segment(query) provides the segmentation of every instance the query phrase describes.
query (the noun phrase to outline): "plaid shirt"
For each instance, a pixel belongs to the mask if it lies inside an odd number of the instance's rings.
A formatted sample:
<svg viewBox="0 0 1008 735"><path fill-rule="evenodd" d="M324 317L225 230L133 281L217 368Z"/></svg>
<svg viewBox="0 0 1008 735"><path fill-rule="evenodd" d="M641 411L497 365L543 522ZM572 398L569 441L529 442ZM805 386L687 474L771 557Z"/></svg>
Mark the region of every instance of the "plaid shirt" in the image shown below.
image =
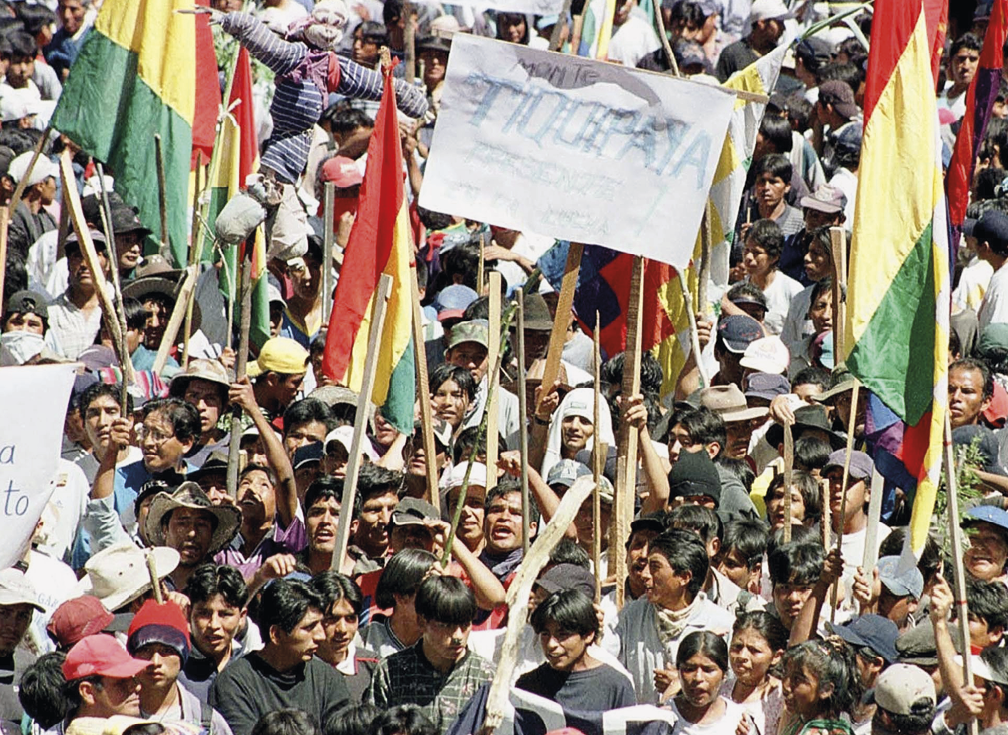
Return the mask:
<svg viewBox="0 0 1008 735"><path fill-rule="evenodd" d="M417 644L380 661L373 674L371 683L365 695L365 700L383 710L405 704L416 704L431 719L440 733L444 733L481 686L492 680L495 670L491 663L467 650L464 656L449 672L441 673L433 667L422 652L422 639Z"/></svg>

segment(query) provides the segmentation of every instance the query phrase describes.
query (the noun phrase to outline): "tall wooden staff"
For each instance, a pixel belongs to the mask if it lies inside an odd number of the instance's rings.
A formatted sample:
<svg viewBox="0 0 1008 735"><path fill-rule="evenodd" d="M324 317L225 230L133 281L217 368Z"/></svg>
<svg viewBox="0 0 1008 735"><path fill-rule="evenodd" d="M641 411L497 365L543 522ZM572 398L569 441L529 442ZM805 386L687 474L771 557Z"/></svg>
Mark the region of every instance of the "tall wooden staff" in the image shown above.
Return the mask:
<svg viewBox="0 0 1008 735"><path fill-rule="evenodd" d="M842 493L841 504L837 531L836 546L838 550L842 549L842 545L846 520L846 508L848 495L847 488L851 457L854 441L854 433L857 410L860 383L855 379L852 390L850 412L845 457L842 473L841 489ZM835 622L839 583L833 585L831 597L830 622Z"/></svg>
<svg viewBox="0 0 1008 735"><path fill-rule="evenodd" d="M485 409L488 416L488 426L486 440L487 492L497 485L496 473L499 431L498 426L500 369L487 374L488 391ZM498 353L503 351L502 341L499 337L501 317L501 273L492 270L489 275L488 365L498 365Z"/></svg>
<svg viewBox="0 0 1008 735"><path fill-rule="evenodd" d="M597 310L593 334L593 370L594 374L593 423L595 434L592 456L592 470L594 486L592 494L593 522L592 556L595 580L595 604L599 603L601 599L602 578L601 565L601 509L600 486L603 466L607 452L607 445L601 441L598 428L600 420L600 408L599 404L601 393L600 376L601 368L600 345L600 316Z"/></svg>
<svg viewBox="0 0 1008 735"><path fill-rule="evenodd" d="M251 260L256 234L254 230L246 240L240 251L239 271L237 300L240 305L239 343L236 356L235 373L236 381L245 377L248 351L251 315ZM227 472L227 489L230 496L236 499L238 482L240 445L242 431L241 427L242 409L238 405L232 409Z"/></svg>
<svg viewBox="0 0 1008 735"><path fill-rule="evenodd" d="M333 304L333 274L332 270L334 235L334 210L335 182L326 181L324 187L324 222L322 283L323 305L323 320L328 324Z"/></svg>
<svg viewBox="0 0 1008 735"><path fill-rule="evenodd" d="M517 289L517 330L518 386L519 414L522 419L522 429L519 436L521 463L522 513L522 534L523 554L527 556L530 543L530 507L528 465L528 432L524 425L527 410L525 348L524 325L524 293L522 289Z"/></svg>
<svg viewBox="0 0 1008 735"><path fill-rule="evenodd" d="M541 383L542 389L535 409L537 414L543 399L558 377L562 353L565 342L569 316L572 312L574 295L577 285L584 245L580 243L571 242L569 248L554 320Z"/></svg>
<svg viewBox="0 0 1008 735"><path fill-rule="evenodd" d="M428 500L440 512L440 498L436 464L436 451L433 433L433 419L429 387L428 370L425 347L425 343L416 266L410 268L411 276L412 328L414 347L414 356L416 368L417 394L420 408L421 426L421 437L425 460L425 469Z"/></svg>
<svg viewBox="0 0 1008 735"><path fill-rule="evenodd" d="M786 423L784 427L784 488L783 503L785 522L783 530L783 543L791 542L792 531L791 506L791 491L793 479L793 454L794 450L792 430L791 425Z"/></svg>

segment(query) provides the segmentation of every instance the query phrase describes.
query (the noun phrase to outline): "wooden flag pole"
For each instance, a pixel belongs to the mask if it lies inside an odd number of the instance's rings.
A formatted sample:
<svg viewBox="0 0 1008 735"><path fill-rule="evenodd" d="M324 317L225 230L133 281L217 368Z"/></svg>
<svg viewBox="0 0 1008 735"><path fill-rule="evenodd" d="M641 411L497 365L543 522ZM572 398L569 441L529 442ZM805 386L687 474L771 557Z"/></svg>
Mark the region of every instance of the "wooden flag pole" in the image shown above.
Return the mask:
<svg viewBox="0 0 1008 735"><path fill-rule="evenodd" d="M668 38L662 14L662 3L653 3L654 22L657 29L660 41L673 76L680 77L680 71Z"/></svg>
<svg viewBox="0 0 1008 735"><path fill-rule="evenodd" d="M820 478L820 504L822 509L820 523L820 531L822 544L824 549L829 549L831 545L831 514L829 502L830 494L829 481L825 478Z"/></svg>
<svg viewBox="0 0 1008 735"><path fill-rule="evenodd" d="M334 548L331 566L331 570L339 572L348 546L350 525L353 514L348 510L354 507L358 474L360 469L363 443L366 439L365 434L369 404L376 376L379 346L385 319L387 303L392 288L392 277L384 273L380 279L373 299L372 316L368 341L367 355L357 404L349 458L346 470L341 508L347 510L340 513L336 543Z"/></svg>
<svg viewBox="0 0 1008 735"><path fill-rule="evenodd" d="M412 3L407 0L403 5L402 12L406 14L404 32L404 60L405 64L404 75L405 82L413 85L417 72L415 41L416 37L416 20L414 16L414 11Z"/></svg>
<svg viewBox="0 0 1008 735"><path fill-rule="evenodd" d="M524 426L524 420L527 414L526 375L524 325L524 293L523 289L517 289L517 332L518 386L519 414L522 418L523 426L519 436L521 463L522 515L522 534L523 556L527 556L530 544L530 507L528 465L528 432Z"/></svg>
<svg viewBox="0 0 1008 735"><path fill-rule="evenodd" d="M882 500L885 479L876 467L873 471L871 483L871 493L869 501L868 520L866 530L866 537L862 563L862 569L870 575L878 560L878 529L880 521Z"/></svg>
<svg viewBox="0 0 1008 735"><path fill-rule="evenodd" d="M784 493L783 498L785 522L783 530L783 543L791 542L792 531L791 506L791 492L793 480L793 461L794 445L791 425L786 423L784 427Z"/></svg>
<svg viewBox="0 0 1008 735"><path fill-rule="evenodd" d="M159 346L152 369L153 372L161 373L166 363L170 349L175 342L179 331L182 327L188 307L189 300L195 289L197 277L197 266L186 266L184 277L174 306Z"/></svg>
<svg viewBox="0 0 1008 735"><path fill-rule="evenodd" d="M6 207L0 207L0 264L6 264L7 256L9 220L9 209ZM6 271L6 267L0 267L0 295L2 295L4 286Z"/></svg>
<svg viewBox="0 0 1008 735"><path fill-rule="evenodd" d="M592 470L594 486L592 494L593 520L592 555L595 583L594 599L596 604L600 604L602 583L601 560L601 511L600 482L604 460L608 450L606 444L597 439L593 442L592 461ZM594 374L593 419L593 426L598 428L600 420L600 408L599 403L601 394L600 377L601 366L600 345L600 316L597 310L593 334L593 370Z"/></svg>
<svg viewBox="0 0 1008 735"><path fill-rule="evenodd" d="M576 290L584 246L580 243L571 242L569 248L546 359L541 383L542 389L534 411L537 415L543 398L556 381L559 374L562 353L566 338L569 316L572 312L574 295Z"/></svg>
<svg viewBox="0 0 1008 735"><path fill-rule="evenodd" d="M499 431L498 426L500 369L487 374L488 386L488 396L485 409L488 414L488 427L486 437L487 492L497 485L496 473ZM501 350L500 330L501 314L501 273L492 270L489 274L489 287L488 366L498 365L498 355Z"/></svg>
<svg viewBox="0 0 1008 735"><path fill-rule="evenodd" d="M484 242L485 238L484 233L480 231L479 256L477 274L477 285L476 290L478 295L483 295L484 291L484 275L485 265L484 250L485 246Z"/></svg>
<svg viewBox="0 0 1008 735"><path fill-rule="evenodd" d="M327 181L324 186L324 207L323 211L324 223L323 251L322 286L323 322L328 324L333 304L333 275L332 270L334 235L334 210L335 182Z"/></svg>
<svg viewBox="0 0 1008 735"><path fill-rule="evenodd" d="M240 307L239 344L236 356L235 375L237 381L245 376L250 337L251 311L251 265L252 251L257 233L254 230L246 240L244 247L239 249L240 259L238 266L239 273L236 300ZM232 408L227 471L227 490L230 498L237 498L238 475L239 471L242 409L238 405Z"/></svg>
<svg viewBox="0 0 1008 735"><path fill-rule="evenodd" d="M145 559L149 577L151 583L154 600L158 605L163 604L163 594L156 566L156 563L153 552L150 548L145 551Z"/></svg>
<svg viewBox="0 0 1008 735"><path fill-rule="evenodd" d="M440 512L440 497L436 461L436 450L433 432L433 415L429 388L428 367L426 358L425 343L416 267L415 263L410 269L411 274L412 328L416 370L417 392L420 409L422 447L424 452L427 493L429 502Z"/></svg>
<svg viewBox="0 0 1008 735"><path fill-rule="evenodd" d="M701 223L700 233L701 237L701 256L698 274L697 299L697 306L700 313L705 315L709 314L708 289L710 277L712 242L711 207L710 199L708 198Z"/></svg>
<svg viewBox="0 0 1008 735"><path fill-rule="evenodd" d="M572 3L571 0L564 0L563 6L556 23L553 28L550 37L548 51L560 52L562 43L562 31L567 22L567 18L569 17Z"/></svg>
<svg viewBox="0 0 1008 735"><path fill-rule="evenodd" d="M830 237L833 265L833 281L832 286L833 314L834 352L839 362L845 354L843 348L845 344L846 312L843 295L843 289L846 284L846 233L842 227L830 227Z"/></svg>
<svg viewBox="0 0 1008 735"><path fill-rule="evenodd" d="M842 491L840 512L838 522L836 548L841 550L846 520L847 490L851 457L854 441L854 425L856 418L860 384L855 378L852 390L850 415L849 419L845 457L842 473L841 491ZM839 583L833 585L831 597L830 622L835 622Z"/></svg>
<svg viewBox="0 0 1008 735"><path fill-rule="evenodd" d="M162 146L162 140L160 134L155 134L154 137L156 157L156 169L157 177L161 235L161 242L162 254L167 257L167 252L170 252L167 218L166 189L166 182Z"/></svg>
<svg viewBox="0 0 1008 735"><path fill-rule="evenodd" d="M609 548L620 549L628 535L634 509L636 484L638 429L621 419L617 461L617 478L612 518L613 531L610 537ZM627 324L628 328L624 353L622 396L625 402L640 392L640 358L642 335L642 317L644 257L634 256L630 287L630 295L627 310ZM616 552L610 560L614 568L617 607L622 609L625 594L624 583L627 572L625 555Z"/></svg>
<svg viewBox="0 0 1008 735"><path fill-rule="evenodd" d="M710 385L710 378L702 357L702 351L700 346L696 320L693 308L692 296L688 287L685 272L676 268L681 288L684 305L687 315L690 334L690 343L694 358L701 380L701 388Z"/></svg>

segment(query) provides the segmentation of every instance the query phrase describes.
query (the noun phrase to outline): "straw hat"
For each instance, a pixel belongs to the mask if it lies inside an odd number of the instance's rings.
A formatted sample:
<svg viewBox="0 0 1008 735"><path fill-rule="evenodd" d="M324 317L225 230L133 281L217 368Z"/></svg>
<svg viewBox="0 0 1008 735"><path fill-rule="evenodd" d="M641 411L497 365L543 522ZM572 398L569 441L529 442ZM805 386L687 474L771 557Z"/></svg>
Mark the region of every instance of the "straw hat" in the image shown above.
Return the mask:
<svg viewBox="0 0 1008 735"><path fill-rule="evenodd" d="M215 517L216 522L211 539L208 553L212 554L224 548L234 537L240 527L241 513L237 507L214 505L196 482L188 481L183 483L171 494L162 492L155 496L145 522L145 533L152 543L160 545L165 544L165 535L162 525L162 520L175 509L182 507L206 511Z"/></svg>
<svg viewBox="0 0 1008 735"><path fill-rule="evenodd" d="M77 585L77 595L91 595L98 598L107 609L113 612L123 607L151 589L151 581L146 562L146 552L129 542L110 547L92 556L85 565L85 575ZM177 567L180 557L177 551L167 547L159 546L150 550L153 555L158 578L162 579Z"/></svg>

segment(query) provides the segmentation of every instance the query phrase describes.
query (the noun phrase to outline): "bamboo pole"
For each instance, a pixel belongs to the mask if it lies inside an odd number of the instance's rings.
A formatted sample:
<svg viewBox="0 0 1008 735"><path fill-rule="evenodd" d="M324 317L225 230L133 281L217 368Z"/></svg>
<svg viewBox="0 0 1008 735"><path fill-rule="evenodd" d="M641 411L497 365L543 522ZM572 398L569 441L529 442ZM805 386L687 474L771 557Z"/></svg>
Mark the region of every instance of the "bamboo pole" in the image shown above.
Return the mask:
<svg viewBox="0 0 1008 735"><path fill-rule="evenodd" d="M156 604L163 604L164 600L153 551L148 548L145 552L145 560L152 589L153 596Z"/></svg>
<svg viewBox="0 0 1008 735"><path fill-rule="evenodd" d="M860 383L855 379L852 390L850 415L849 419L845 457L842 473L841 491L842 491L840 512L837 531L836 548L840 550L842 545L846 520L847 490L851 457L854 441L854 426L856 418ZM833 585L831 597L830 616L830 623L835 622L839 583Z"/></svg>
<svg viewBox="0 0 1008 735"><path fill-rule="evenodd" d="M405 64L404 77L407 84L413 84L417 74L416 53L415 43L416 37L416 20L412 3L407 0L403 5L402 12L406 15L405 19L404 36L404 60Z"/></svg>
<svg viewBox="0 0 1008 735"><path fill-rule="evenodd" d="M499 425L498 421L499 405L499 389L500 373L499 369L487 374L488 394L485 410L488 415L488 426L486 438L486 453L487 483L486 488L488 492L497 484L496 471L498 452ZM501 340L496 336L500 334L501 306L501 273L492 270L489 274L489 320L488 333L490 337L488 347L488 365L498 365L498 353L502 352Z"/></svg>
<svg viewBox="0 0 1008 735"><path fill-rule="evenodd" d="M830 227L830 237L833 265L833 282L832 286L833 306L833 317L834 351L837 361L842 361L846 353L844 352L846 323L846 310L843 297L843 290L846 284L847 269L846 264L846 233L842 227Z"/></svg>
<svg viewBox="0 0 1008 735"><path fill-rule="evenodd" d="M423 326L416 266L410 267L411 275L412 327L416 370L417 392L420 409L422 443L425 459L425 470L428 500L440 513L440 497L436 463L436 451L433 433L433 420Z"/></svg>
<svg viewBox="0 0 1008 735"><path fill-rule="evenodd" d="M791 506L791 492L793 480L793 461L794 445L791 425L786 423L784 427L784 493L783 497L785 522L783 533L783 543L791 542L792 531Z"/></svg>
<svg viewBox="0 0 1008 735"><path fill-rule="evenodd" d="M323 212L324 222L322 284L323 321L327 323L330 319L333 303L333 275L332 270L334 235L334 208L335 182L327 181L324 186L324 208Z"/></svg>
<svg viewBox="0 0 1008 735"><path fill-rule="evenodd" d="M577 285L584 245L580 243L571 242L569 248L546 359L541 384L542 388L535 409L537 415L543 399L558 377L562 353L565 342L569 316L572 312L574 297Z"/></svg>
<svg viewBox="0 0 1008 735"><path fill-rule="evenodd" d="M31 174L39 158L51 132L51 127L47 127L35 146L30 160L25 172L16 186L8 205L9 215L9 219L13 217L13 213L21 199ZM71 175L70 180L73 184L76 193L76 178Z"/></svg>
<svg viewBox="0 0 1008 735"><path fill-rule="evenodd" d="M196 287L197 273L196 266L187 266L177 298L159 346L152 369L153 372L160 373L165 366L171 346L176 343L178 332L182 328L187 308L188 301Z"/></svg>
<svg viewBox="0 0 1008 735"><path fill-rule="evenodd" d="M518 288L517 295L517 332L518 386L519 414L521 418L522 428L519 436L521 465L520 473L522 496L522 534L523 556L527 556L530 544L530 506L528 464L528 431L525 425L525 419L527 413L526 376L524 321L524 291Z"/></svg>
<svg viewBox="0 0 1008 735"><path fill-rule="evenodd" d="M358 398L349 458L345 476L341 508L347 510L340 513L337 537L330 569L339 572L349 541L350 522L354 514L349 511L354 507L357 479L361 464L362 450L367 424L368 406L376 377L379 345L383 329L387 304L392 285L392 277L384 273L380 278L373 300L371 325L368 340L368 348L361 388Z"/></svg>
<svg viewBox="0 0 1008 735"><path fill-rule="evenodd" d="M866 535L865 546L862 561L862 569L870 575L878 560L878 530L880 521L882 500L885 479L876 467L873 471L871 483L871 493L869 501L868 522L866 529Z"/></svg>
<svg viewBox="0 0 1008 735"><path fill-rule="evenodd" d="M601 560L601 509L600 484L607 446L597 438L593 443L592 460L592 472L594 485L592 494L593 522L592 555L595 583L594 599L596 604L600 604L602 583ZM599 404L601 393L600 377L601 367L600 344L600 315L596 310L595 326L593 332L593 370L594 374L593 425L597 433L600 421L600 408Z"/></svg>
<svg viewBox="0 0 1008 735"><path fill-rule="evenodd" d="M239 292L236 296L240 308L239 337L238 349L236 354L235 375L237 381L246 375L247 358L249 350L251 315L251 261L256 232L252 232L243 247L239 249L240 259L238 263L239 276L237 280ZM237 493L240 458L240 449L242 408L235 405L232 410L227 471L227 490L230 497L236 499Z"/></svg>
<svg viewBox="0 0 1008 735"><path fill-rule="evenodd" d="M559 52L562 44L562 32L570 13L572 3L571 0L564 0L563 6L556 23L551 33L548 50L555 52ZM574 49L575 54L577 49Z"/></svg>

